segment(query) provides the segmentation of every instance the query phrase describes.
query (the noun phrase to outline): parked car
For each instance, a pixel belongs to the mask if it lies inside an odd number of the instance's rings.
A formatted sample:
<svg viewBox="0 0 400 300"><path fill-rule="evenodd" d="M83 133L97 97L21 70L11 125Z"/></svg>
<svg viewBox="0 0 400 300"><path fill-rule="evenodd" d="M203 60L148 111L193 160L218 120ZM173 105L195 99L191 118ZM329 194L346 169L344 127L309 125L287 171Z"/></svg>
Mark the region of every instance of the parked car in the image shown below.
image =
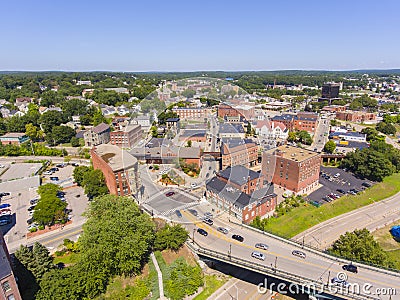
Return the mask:
<svg viewBox="0 0 400 300"><path fill-rule="evenodd" d="M32 216L31 218L28 219L27 222L28 225L32 224L34 220Z"/></svg>
<svg viewBox="0 0 400 300"><path fill-rule="evenodd" d="M54 172L59 171L59 168L55 167L51 168L50 167L50 171Z"/></svg>
<svg viewBox="0 0 400 300"><path fill-rule="evenodd" d="M306 258L306 254L304 252L297 250L293 250L292 253L292 255L305 259Z"/></svg>
<svg viewBox="0 0 400 300"><path fill-rule="evenodd" d="M45 175L52 175L53 173L53 172L49 170L50 171L46 171L42 174Z"/></svg>
<svg viewBox="0 0 400 300"><path fill-rule="evenodd" d="M213 220L209 219L210 218L206 218L202 220L204 221L202 222L206 223L206 224L211 226L212 224L213 226Z"/></svg>
<svg viewBox="0 0 400 300"><path fill-rule="evenodd" d="M34 205L38 203L39 199L37 198L33 199L31 199L30 202L31 205Z"/></svg>
<svg viewBox="0 0 400 300"><path fill-rule="evenodd" d="M198 212L197 211L193 209L189 209L188 211L193 215L197 217L198 216Z"/></svg>
<svg viewBox="0 0 400 300"><path fill-rule="evenodd" d="M213 214L209 212L207 212L203 215L206 217L212 219L213 218Z"/></svg>
<svg viewBox="0 0 400 300"><path fill-rule="evenodd" d="M340 280L339 278L335 277L331 279L331 283L335 285L343 286L344 287L348 287L350 284L345 280Z"/></svg>
<svg viewBox="0 0 400 300"><path fill-rule="evenodd" d="M66 165L62 163L61 164L57 164L56 167L61 168L62 168Z"/></svg>
<svg viewBox="0 0 400 300"><path fill-rule="evenodd" d="M337 173L332 177L337 178L340 176L340 173Z"/></svg>
<svg viewBox="0 0 400 300"><path fill-rule="evenodd" d="M338 192L342 194L346 194L346 192L342 189L337 189Z"/></svg>
<svg viewBox="0 0 400 300"><path fill-rule="evenodd" d="M373 185L368 182L364 182L363 184L362 182L362 186L366 187L367 188L371 187Z"/></svg>
<svg viewBox="0 0 400 300"><path fill-rule="evenodd" d="M350 264L346 265L344 265L343 264L342 269L353 273L358 273L358 270L357 266L353 265L354 264Z"/></svg>
<svg viewBox="0 0 400 300"><path fill-rule="evenodd" d="M0 197L7 196L11 195L10 194L9 192L1 192L0 195Z"/></svg>
<svg viewBox="0 0 400 300"><path fill-rule="evenodd" d="M224 234L227 234L228 232L228 230L226 228L222 227L218 227L217 230L218 231Z"/></svg>
<svg viewBox="0 0 400 300"><path fill-rule="evenodd" d="M35 204L31 206L26 210L30 211L34 210L36 205L37 204Z"/></svg>
<svg viewBox="0 0 400 300"><path fill-rule="evenodd" d="M38 224L34 223L32 223L32 224L28 226L28 230L30 230L34 228L38 228Z"/></svg>
<svg viewBox="0 0 400 300"><path fill-rule="evenodd" d="M182 216L182 212L181 214L180 210L176 210L175 213L180 219Z"/></svg>
<svg viewBox="0 0 400 300"><path fill-rule="evenodd" d="M233 236L232 234L232 238L240 242L243 242L244 240L244 238L242 236L235 234Z"/></svg>
<svg viewBox="0 0 400 300"><path fill-rule="evenodd" d="M53 176L55 177L50 177L50 180L53 181L59 181L59 177Z"/></svg>
<svg viewBox="0 0 400 300"><path fill-rule="evenodd" d="M168 191L165 195L168 197L175 195L175 192L171 191L169 193Z"/></svg>
<svg viewBox="0 0 400 300"><path fill-rule="evenodd" d="M0 212L0 216L2 216L11 215L12 211L11 213L11 209L1 209Z"/></svg>
<svg viewBox="0 0 400 300"><path fill-rule="evenodd" d="M253 251L251 255L253 257L257 259L265 261L263 260L265 260L265 256L264 254L257 251Z"/></svg>
<svg viewBox="0 0 400 300"><path fill-rule="evenodd" d="M74 162L70 164L74 167L76 167L80 165L78 163L74 163Z"/></svg>
<svg viewBox="0 0 400 300"><path fill-rule="evenodd" d="M10 221L6 219L1 219L0 222L0 226L6 225L10 223Z"/></svg>
<svg viewBox="0 0 400 300"><path fill-rule="evenodd" d="M6 203L2 203L4 204L0 204L0 209L11 207L11 205Z"/></svg>
<svg viewBox="0 0 400 300"><path fill-rule="evenodd" d="M207 236L208 234L209 233L205 230L201 228L198 228L197 231L198 233L204 236Z"/></svg>
<svg viewBox="0 0 400 300"><path fill-rule="evenodd" d="M191 183L191 187L194 188L198 185L195 183Z"/></svg>
<svg viewBox="0 0 400 300"><path fill-rule="evenodd" d="M269 246L263 243L257 243L256 242L255 247L263 250L268 250L269 248Z"/></svg>

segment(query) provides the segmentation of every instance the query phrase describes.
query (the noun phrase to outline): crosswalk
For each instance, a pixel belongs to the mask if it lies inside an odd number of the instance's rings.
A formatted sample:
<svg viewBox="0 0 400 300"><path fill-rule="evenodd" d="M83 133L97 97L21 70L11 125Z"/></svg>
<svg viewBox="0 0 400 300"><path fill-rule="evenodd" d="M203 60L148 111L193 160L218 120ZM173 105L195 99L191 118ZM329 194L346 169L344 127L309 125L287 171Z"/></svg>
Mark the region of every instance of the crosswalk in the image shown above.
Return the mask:
<svg viewBox="0 0 400 300"><path fill-rule="evenodd" d="M161 213L159 214L163 216L168 216L173 213L177 210L184 210L198 205L200 203L196 202L193 202L174 208L168 210Z"/></svg>

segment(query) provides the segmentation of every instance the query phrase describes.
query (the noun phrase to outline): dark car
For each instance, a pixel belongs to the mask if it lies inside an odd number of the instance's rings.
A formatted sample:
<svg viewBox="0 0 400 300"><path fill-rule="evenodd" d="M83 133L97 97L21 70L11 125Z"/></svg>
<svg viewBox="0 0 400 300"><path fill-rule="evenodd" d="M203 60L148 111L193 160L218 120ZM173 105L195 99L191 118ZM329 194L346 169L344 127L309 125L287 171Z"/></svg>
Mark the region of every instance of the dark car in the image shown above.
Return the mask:
<svg viewBox="0 0 400 300"><path fill-rule="evenodd" d="M175 213L180 219L182 216L182 212L181 214L180 210L176 210Z"/></svg>
<svg viewBox="0 0 400 300"><path fill-rule="evenodd" d="M31 218L28 219L27 222L28 225L32 224L34 220L32 216Z"/></svg>
<svg viewBox="0 0 400 300"><path fill-rule="evenodd" d="M365 183L362 183L362 187L363 186L367 188L371 187L373 185L367 182L363 182Z"/></svg>
<svg viewBox="0 0 400 300"><path fill-rule="evenodd" d="M62 164L57 164L56 167L61 168L62 168L66 165Z"/></svg>
<svg viewBox="0 0 400 300"><path fill-rule="evenodd" d="M29 211L33 211L34 210L36 205L34 205L30 206L27 210Z"/></svg>
<svg viewBox="0 0 400 300"><path fill-rule="evenodd" d="M233 236L232 234L232 238L240 242L243 242L244 240L244 238L242 236L234 234Z"/></svg>
<svg viewBox="0 0 400 300"><path fill-rule="evenodd" d="M71 165L75 167L79 166L79 164L77 163L71 163Z"/></svg>
<svg viewBox="0 0 400 300"><path fill-rule="evenodd" d="M342 194L346 194L346 192L342 189L337 189L338 192Z"/></svg>
<svg viewBox="0 0 400 300"><path fill-rule="evenodd" d="M34 205L38 203L39 199L35 198L36 199L31 199L30 202L31 205Z"/></svg>
<svg viewBox="0 0 400 300"><path fill-rule="evenodd" d="M0 195L0 197L7 196L11 195L10 194L9 192L1 192Z"/></svg>
<svg viewBox="0 0 400 300"><path fill-rule="evenodd" d="M351 264L347 264L349 265L344 265L343 264L342 269L353 273L358 273L358 269L355 265Z"/></svg>
<svg viewBox="0 0 400 300"><path fill-rule="evenodd" d="M172 196L176 193L172 191L169 192L165 194L168 198L169 197Z"/></svg>
<svg viewBox="0 0 400 300"><path fill-rule="evenodd" d="M59 177L53 176L55 177L50 177L50 180L53 181L59 181Z"/></svg>
<svg viewBox="0 0 400 300"><path fill-rule="evenodd" d="M6 203L2 203L4 204L0 204L0 209L11 207L11 205Z"/></svg>
<svg viewBox="0 0 400 300"><path fill-rule="evenodd" d="M59 168L55 167L51 168L50 167L50 171L57 172L55 171L59 171Z"/></svg>
<svg viewBox="0 0 400 300"><path fill-rule="evenodd" d="M204 236L207 236L208 235L207 231L201 228L198 228L197 231L198 233Z"/></svg>
<svg viewBox="0 0 400 300"><path fill-rule="evenodd" d="M193 215L197 217L198 216L198 212L197 211L193 209L189 209L188 211Z"/></svg>
<svg viewBox="0 0 400 300"><path fill-rule="evenodd" d="M204 221L202 222L206 223L206 224L211 226L212 224L213 226L213 220L209 219L210 218L206 218L202 220Z"/></svg>

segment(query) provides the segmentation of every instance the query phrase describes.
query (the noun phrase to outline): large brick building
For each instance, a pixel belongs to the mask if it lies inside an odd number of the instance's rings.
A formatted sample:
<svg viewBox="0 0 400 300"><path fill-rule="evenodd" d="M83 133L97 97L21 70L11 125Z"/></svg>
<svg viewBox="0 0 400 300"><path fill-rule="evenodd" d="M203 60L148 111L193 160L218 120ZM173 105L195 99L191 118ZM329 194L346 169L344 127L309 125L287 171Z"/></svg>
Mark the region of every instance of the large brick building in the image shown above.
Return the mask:
<svg viewBox="0 0 400 300"><path fill-rule="evenodd" d="M288 114L279 115L272 118L272 121L280 122L284 124L289 130L290 131L298 130L301 131L303 130L313 134L315 131L317 127L318 123L318 115L314 113L305 112L301 112L296 115Z"/></svg>
<svg viewBox="0 0 400 300"><path fill-rule="evenodd" d="M356 122L359 123L369 121L375 121L376 119L376 114L371 112L355 111L342 111L340 112L336 112L336 119L344 121Z"/></svg>
<svg viewBox="0 0 400 300"><path fill-rule="evenodd" d="M91 156L94 169L100 169L104 175L107 187L108 187L110 194L121 196L131 195L137 193L139 184L138 169L138 164L137 159L127 152L114 145L106 144L95 146L91 151Z"/></svg>
<svg viewBox="0 0 400 300"><path fill-rule="evenodd" d="M106 123L102 123L88 130L84 133L84 136L85 146L90 147L96 146L101 144L105 144L109 142L110 140L110 130L111 132L109 125L105 124Z"/></svg>
<svg viewBox="0 0 400 300"><path fill-rule="evenodd" d="M19 292L18 288L11 266L11 260L3 235L2 231L0 229L0 287L1 285L0 293L0 300L20 300L22 299Z"/></svg>
<svg viewBox="0 0 400 300"><path fill-rule="evenodd" d="M116 145L120 147L126 148L130 148L134 146L137 142L139 142L142 138L143 133L140 125L128 125L120 130L111 132L110 135L110 142L112 145Z"/></svg>
<svg viewBox="0 0 400 300"><path fill-rule="evenodd" d="M263 188L263 175L259 173L249 169L243 166L234 166L232 167L228 167L221 171L216 174L217 178L224 182L229 183L236 188L241 191L247 194L251 194L257 190Z"/></svg>
<svg viewBox="0 0 400 300"><path fill-rule="evenodd" d="M321 159L319 154L308 150L291 146L284 145L277 148L266 151L263 153L262 164L262 172L265 178L265 180L270 181L279 186L296 194L309 194L318 187Z"/></svg>
<svg viewBox="0 0 400 300"><path fill-rule="evenodd" d="M255 142L250 139L226 139L222 141L221 150L222 166L222 170L230 166L234 166L241 165L247 167L252 167L258 164L258 151L259 147Z"/></svg>
<svg viewBox="0 0 400 300"><path fill-rule="evenodd" d="M198 108L194 107L182 108L181 108L176 107L171 110L178 115L181 120L203 120L208 117L207 116L207 109L205 108Z"/></svg>

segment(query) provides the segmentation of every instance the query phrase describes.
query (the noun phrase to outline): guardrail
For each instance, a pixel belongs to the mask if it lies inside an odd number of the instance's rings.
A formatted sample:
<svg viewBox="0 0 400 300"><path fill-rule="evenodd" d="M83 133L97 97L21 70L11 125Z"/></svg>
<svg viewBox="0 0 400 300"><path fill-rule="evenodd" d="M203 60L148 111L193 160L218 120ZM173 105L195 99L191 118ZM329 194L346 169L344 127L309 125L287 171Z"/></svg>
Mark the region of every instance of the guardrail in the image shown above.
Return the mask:
<svg viewBox="0 0 400 300"><path fill-rule="evenodd" d="M229 219L229 222L246 228L259 233L293 246L302 248L308 251L326 258L330 259L334 259L339 262L346 264L349 262L349 259L329 254L317 248L312 247L308 245L304 244L273 234L269 232L260 230L251 226L241 223L236 222L233 220ZM368 264L367 263L354 260L350 260L353 262L355 262L363 268L378 272L389 275L400 277L400 271L393 269L386 269L382 267Z"/></svg>
<svg viewBox="0 0 400 300"><path fill-rule="evenodd" d="M367 295L363 295L354 293L346 292L340 289L333 289L336 291L333 293L329 285L301 276L272 267L248 261L244 259L240 258L213 250L205 248L192 241L186 243L188 247L198 255L204 256L243 268L245 268L260 273L266 274L293 283L302 287L302 288L298 290L312 292L340 295L347 298L364 300L367 299L380 299Z"/></svg>

